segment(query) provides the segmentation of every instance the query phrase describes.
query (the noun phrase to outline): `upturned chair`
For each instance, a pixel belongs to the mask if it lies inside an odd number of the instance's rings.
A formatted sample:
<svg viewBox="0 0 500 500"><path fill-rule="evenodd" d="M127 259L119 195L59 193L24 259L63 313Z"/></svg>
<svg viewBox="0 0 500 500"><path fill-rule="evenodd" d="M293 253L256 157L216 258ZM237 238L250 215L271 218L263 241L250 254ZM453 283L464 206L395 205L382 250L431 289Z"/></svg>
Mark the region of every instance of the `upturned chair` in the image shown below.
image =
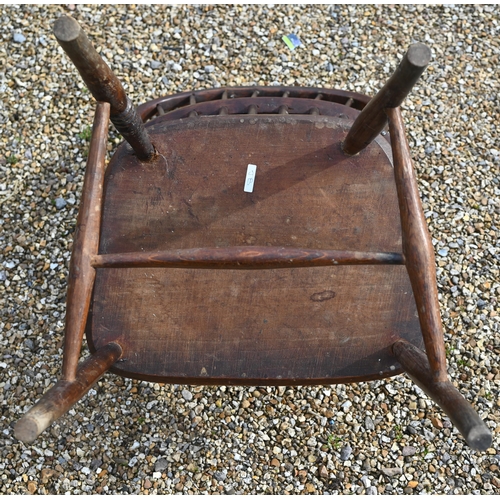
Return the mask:
<svg viewBox="0 0 500 500"><path fill-rule="evenodd" d="M353 92L320 88L276 87L222 88L181 93L156 99L134 108L121 85L73 18L63 16L54 23L54 35L81 75L97 102L89 154L69 273L64 353L60 380L15 425L15 436L28 443L77 402L107 370L134 379L189 384L292 385L348 383L387 378L404 372L442 408L472 448L485 451L491 444L490 430L448 379L435 273L434 253L419 197L400 105L430 61L430 48L420 43L411 46L388 83L372 98ZM117 149L107 167L105 159L109 119L126 140ZM92 355L78 365L84 332Z"/></svg>

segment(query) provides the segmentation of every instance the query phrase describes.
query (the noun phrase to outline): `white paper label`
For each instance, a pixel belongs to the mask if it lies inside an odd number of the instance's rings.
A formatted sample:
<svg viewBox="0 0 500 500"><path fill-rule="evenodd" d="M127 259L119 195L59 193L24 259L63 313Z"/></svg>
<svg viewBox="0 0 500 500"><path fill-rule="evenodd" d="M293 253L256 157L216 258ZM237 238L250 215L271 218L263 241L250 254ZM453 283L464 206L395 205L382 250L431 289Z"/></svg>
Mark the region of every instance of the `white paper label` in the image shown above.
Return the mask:
<svg viewBox="0 0 500 500"><path fill-rule="evenodd" d="M256 172L257 166L252 164L248 164L245 182L244 188L244 192L249 192L249 193L253 192L254 183Z"/></svg>

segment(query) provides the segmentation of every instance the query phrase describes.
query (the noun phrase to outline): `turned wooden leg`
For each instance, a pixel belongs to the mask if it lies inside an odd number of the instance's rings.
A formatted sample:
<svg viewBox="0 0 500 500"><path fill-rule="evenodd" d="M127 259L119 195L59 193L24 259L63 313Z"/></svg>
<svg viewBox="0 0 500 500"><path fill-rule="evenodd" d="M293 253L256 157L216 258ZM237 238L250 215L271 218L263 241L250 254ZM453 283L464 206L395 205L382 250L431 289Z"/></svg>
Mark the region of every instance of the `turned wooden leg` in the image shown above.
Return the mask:
<svg viewBox="0 0 500 500"><path fill-rule="evenodd" d="M415 175L400 109L386 109L389 120L391 144L393 154L394 170L401 219L403 252L417 307L421 329L427 354L431 368L431 373L435 381L447 381L447 377L445 348L436 281L434 251L421 204Z"/></svg>
<svg viewBox="0 0 500 500"><path fill-rule="evenodd" d="M385 127L387 123L387 117L383 109L398 107L411 90L429 63L432 51L424 44L418 43L410 46L398 68L381 90L372 98L359 115L352 126L343 144L343 151L349 155L355 155L371 143Z"/></svg>
<svg viewBox="0 0 500 500"><path fill-rule="evenodd" d="M411 378L448 416L460 432L470 447L476 450L483 451L489 448L492 442L492 436L490 430L472 407L461 395L449 380L445 381L437 381L433 378L426 355L419 349L407 341L399 340L392 347L394 354L404 369Z"/></svg>
<svg viewBox="0 0 500 500"><path fill-rule="evenodd" d="M122 84L97 52L77 22L72 17L63 15L54 23L53 32L60 45L76 67L90 91L97 101L108 102L111 106L111 120L117 129L131 146L140 160L145 161L150 160L156 156L155 149L141 119L132 103L126 94Z"/></svg>
<svg viewBox="0 0 500 500"><path fill-rule="evenodd" d="M110 343L97 351L79 366L76 377L72 382L60 380L16 423L14 430L15 437L22 442L31 443L49 426L58 418L66 412L80 399L85 395L92 386L121 356L122 350L118 344Z"/></svg>

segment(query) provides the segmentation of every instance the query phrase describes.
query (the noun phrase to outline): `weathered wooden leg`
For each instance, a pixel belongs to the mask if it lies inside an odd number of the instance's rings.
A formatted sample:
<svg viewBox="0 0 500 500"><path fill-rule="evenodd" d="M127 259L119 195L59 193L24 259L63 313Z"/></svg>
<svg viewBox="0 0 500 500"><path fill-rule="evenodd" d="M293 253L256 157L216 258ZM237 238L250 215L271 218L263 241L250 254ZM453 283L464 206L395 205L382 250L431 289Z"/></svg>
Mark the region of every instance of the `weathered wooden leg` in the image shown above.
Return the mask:
<svg viewBox="0 0 500 500"><path fill-rule="evenodd" d="M393 345L394 354L404 369L416 384L445 412L463 436L470 447L476 450L484 451L490 447L492 442L492 436L490 430L472 407L461 395L450 381L437 381L433 378L426 355L418 348L406 341L400 340Z"/></svg>
<svg viewBox="0 0 500 500"><path fill-rule="evenodd" d="M132 103L126 94L122 84L97 52L77 22L71 17L63 15L54 24L53 31L59 43L76 67L90 91L97 101L108 102L111 106L111 120L117 129L131 146L140 160L145 161L150 160L156 156L155 149L141 119Z"/></svg>
<svg viewBox="0 0 500 500"><path fill-rule="evenodd" d="M73 381L59 380L15 425L14 434L17 439L26 443L31 443L49 426L58 418L66 412L80 399L85 395L92 386L120 357L122 353L121 347L115 343L111 343L98 350L78 367L77 376Z"/></svg>
<svg viewBox="0 0 500 500"><path fill-rule="evenodd" d="M417 43L410 46L398 68L381 90L372 98L359 115L352 126L343 144L343 151L349 155L355 155L371 143L385 127L387 123L387 117L384 111L385 108L394 108L399 106L410 91L429 63L431 55L430 49L424 44Z"/></svg>
<svg viewBox="0 0 500 500"><path fill-rule="evenodd" d="M89 261L98 253L102 198L110 104L101 102L97 105L85 176L83 192L77 222L68 279L68 288L64 352L62 374L62 379L72 382L75 378L91 297L95 274L95 270Z"/></svg>
<svg viewBox="0 0 500 500"><path fill-rule="evenodd" d="M420 324L430 365L433 379L437 382L443 382L447 380L446 360L443 331L437 290L434 251L419 197L418 188L400 109L386 109L389 120L391 144L393 153L394 171L401 217L403 252L418 311Z"/></svg>

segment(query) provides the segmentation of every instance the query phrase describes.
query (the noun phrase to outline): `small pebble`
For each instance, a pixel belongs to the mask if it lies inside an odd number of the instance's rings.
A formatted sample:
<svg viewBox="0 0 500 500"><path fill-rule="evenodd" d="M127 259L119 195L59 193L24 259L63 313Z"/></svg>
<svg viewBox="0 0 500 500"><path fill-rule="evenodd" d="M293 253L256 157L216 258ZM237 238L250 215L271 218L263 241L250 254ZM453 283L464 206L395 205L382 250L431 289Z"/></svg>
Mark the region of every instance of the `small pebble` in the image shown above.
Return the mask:
<svg viewBox="0 0 500 500"><path fill-rule="evenodd" d="M182 391L182 396L185 400L189 402L190 401L193 399L193 396L191 392L185 389L183 390Z"/></svg>
<svg viewBox="0 0 500 500"><path fill-rule="evenodd" d="M384 467L381 469L383 474L389 477L395 477L401 475L403 471L402 470L400 467L394 467L386 468L388 467Z"/></svg>
<svg viewBox="0 0 500 500"><path fill-rule="evenodd" d="M55 201L55 205L58 210L60 210L66 207L67 203L65 199L61 198L56 198Z"/></svg>
<svg viewBox="0 0 500 500"><path fill-rule="evenodd" d="M340 454L340 460L345 461L347 461L351 455L352 452L352 448L350 446L346 446L342 448Z"/></svg>
<svg viewBox="0 0 500 500"><path fill-rule="evenodd" d="M161 458L155 461L154 468L155 472L161 472L167 469L168 465L168 461L164 458Z"/></svg>
<svg viewBox="0 0 500 500"><path fill-rule="evenodd" d="M372 419L368 416L366 416L365 419L365 427L367 431L371 431L375 429L375 426Z"/></svg>
<svg viewBox="0 0 500 500"><path fill-rule="evenodd" d="M329 476L329 474L327 469L323 464L319 469L319 476L322 478L328 478Z"/></svg>
<svg viewBox="0 0 500 500"><path fill-rule="evenodd" d="M26 37L23 34L19 33L15 33L14 32L13 37L14 42L19 43L23 43L26 41Z"/></svg>
<svg viewBox="0 0 500 500"><path fill-rule="evenodd" d="M361 481L364 487L367 488L370 486L371 486L371 482L367 476L363 476L361 479Z"/></svg>
<svg viewBox="0 0 500 500"><path fill-rule="evenodd" d="M405 457L412 456L416 454L417 450L415 447L411 446L404 446L402 451L402 455Z"/></svg>

